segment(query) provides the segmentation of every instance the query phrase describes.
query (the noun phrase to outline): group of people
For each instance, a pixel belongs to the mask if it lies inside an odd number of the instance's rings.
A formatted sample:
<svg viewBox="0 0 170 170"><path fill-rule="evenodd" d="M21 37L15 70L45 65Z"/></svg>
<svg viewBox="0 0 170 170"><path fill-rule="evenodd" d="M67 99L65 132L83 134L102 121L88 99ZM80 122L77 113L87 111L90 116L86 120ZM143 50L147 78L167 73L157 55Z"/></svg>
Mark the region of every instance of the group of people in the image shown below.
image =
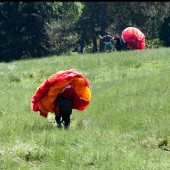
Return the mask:
<svg viewBox="0 0 170 170"><path fill-rule="evenodd" d="M104 47L105 51L110 51L110 53L113 49L113 43L114 45L116 50L119 51L126 50L128 49L126 44L123 40L122 38L117 35L116 35L112 37L109 33L105 33L107 34L103 36L99 35L99 37L101 41L102 42L106 45Z"/></svg>
<svg viewBox="0 0 170 170"><path fill-rule="evenodd" d="M123 39L117 35L115 35L112 37L109 33L105 33L107 34L103 36L99 35L100 41L100 42L104 43L104 50L107 51L111 52L113 50L113 46L117 51L128 50L127 46ZM83 47L82 43L79 43L77 48L77 52L81 54L85 53L84 52L84 45Z"/></svg>

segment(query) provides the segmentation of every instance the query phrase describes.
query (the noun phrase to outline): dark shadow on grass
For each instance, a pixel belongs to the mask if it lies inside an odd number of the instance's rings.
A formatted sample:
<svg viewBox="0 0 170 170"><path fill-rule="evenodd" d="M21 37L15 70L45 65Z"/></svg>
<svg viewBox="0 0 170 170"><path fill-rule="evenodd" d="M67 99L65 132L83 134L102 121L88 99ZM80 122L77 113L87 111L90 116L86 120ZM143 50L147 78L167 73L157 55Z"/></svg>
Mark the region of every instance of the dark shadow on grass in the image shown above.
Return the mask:
<svg viewBox="0 0 170 170"><path fill-rule="evenodd" d="M37 132L41 132L45 130L46 131L53 131L59 129L57 127L53 126L50 124L41 124L37 125L39 124L28 125L28 124L24 126L24 130L26 131Z"/></svg>

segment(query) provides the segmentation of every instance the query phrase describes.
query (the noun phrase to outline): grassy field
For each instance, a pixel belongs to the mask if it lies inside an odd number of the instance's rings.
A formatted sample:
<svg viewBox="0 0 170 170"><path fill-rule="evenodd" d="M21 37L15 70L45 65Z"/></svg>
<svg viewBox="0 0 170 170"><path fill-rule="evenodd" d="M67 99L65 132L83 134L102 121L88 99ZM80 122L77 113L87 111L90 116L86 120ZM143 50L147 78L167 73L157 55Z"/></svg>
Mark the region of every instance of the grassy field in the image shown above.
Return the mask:
<svg viewBox="0 0 170 170"><path fill-rule="evenodd" d="M0 101L1 105L0 110L0 169L15 170L87 170L91 169L100 170L170 170L170 66L170 48L161 48L159 49L150 49L142 51L115 52L109 53L87 54L82 55L76 54L69 56L54 56L46 58L28 60L16 61L9 63L0 63L0 75L1 79L0 88ZM89 79L92 98L89 106L86 110L82 111L73 110L71 117L71 124L69 130L58 129L55 125L50 123L55 116L51 113L47 119L40 117L38 113L32 111L31 106L31 99L37 88L46 78L59 71L73 68L80 72Z"/></svg>

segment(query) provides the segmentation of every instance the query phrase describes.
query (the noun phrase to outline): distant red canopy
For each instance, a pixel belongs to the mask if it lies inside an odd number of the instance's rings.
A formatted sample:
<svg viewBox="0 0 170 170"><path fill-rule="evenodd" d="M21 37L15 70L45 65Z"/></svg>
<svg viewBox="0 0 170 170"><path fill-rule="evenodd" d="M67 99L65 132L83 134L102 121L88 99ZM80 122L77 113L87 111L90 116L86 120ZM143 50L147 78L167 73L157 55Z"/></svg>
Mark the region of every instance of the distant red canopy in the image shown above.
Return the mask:
<svg viewBox="0 0 170 170"><path fill-rule="evenodd" d="M122 38L126 43L128 48L130 48L136 50L141 50L145 49L145 35L138 29L134 27L128 27L122 31Z"/></svg>

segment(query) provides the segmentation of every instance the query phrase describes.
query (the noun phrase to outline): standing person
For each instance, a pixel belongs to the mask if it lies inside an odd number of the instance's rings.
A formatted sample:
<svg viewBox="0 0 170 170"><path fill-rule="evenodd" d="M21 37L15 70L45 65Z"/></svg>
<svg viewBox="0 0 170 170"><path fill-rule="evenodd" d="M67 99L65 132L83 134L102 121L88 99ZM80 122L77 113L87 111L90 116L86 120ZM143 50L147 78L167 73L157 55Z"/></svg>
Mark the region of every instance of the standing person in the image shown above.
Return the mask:
<svg viewBox="0 0 170 170"><path fill-rule="evenodd" d="M115 46L116 50L118 51L127 50L127 46L125 42L124 42L122 38L121 38L116 34L113 38L113 39Z"/></svg>
<svg viewBox="0 0 170 170"><path fill-rule="evenodd" d="M58 127L58 128L62 128L62 122L63 124L65 129L68 129L70 125L70 117L72 113L73 106L73 102L75 95L76 97L76 93L72 86L67 85L69 86L67 86L61 91L63 92L59 94L55 100L54 104L55 108L55 119L57 123Z"/></svg>
<svg viewBox="0 0 170 170"><path fill-rule="evenodd" d="M105 48L104 46L105 50L109 50L110 53L113 48L112 41L112 37L109 33L105 33L107 34L102 37L103 36L99 35L100 40L103 40L105 44Z"/></svg>
<svg viewBox="0 0 170 170"><path fill-rule="evenodd" d="M84 52L84 48L81 42L80 44L79 42L78 47L78 53L79 53L83 54Z"/></svg>
<svg viewBox="0 0 170 170"><path fill-rule="evenodd" d="M82 111L87 108L91 99L91 95L90 86L88 79L76 70L74 69L68 69L70 70L60 71L54 74L48 78L44 80L42 84L38 87L33 97L32 96L31 104L32 110L39 113L41 117L47 118L49 113L54 113L55 115L55 119L58 128L62 128L62 125L64 125L64 129L68 129L70 125L70 117L72 113L72 109L76 109L77 110Z"/></svg>

